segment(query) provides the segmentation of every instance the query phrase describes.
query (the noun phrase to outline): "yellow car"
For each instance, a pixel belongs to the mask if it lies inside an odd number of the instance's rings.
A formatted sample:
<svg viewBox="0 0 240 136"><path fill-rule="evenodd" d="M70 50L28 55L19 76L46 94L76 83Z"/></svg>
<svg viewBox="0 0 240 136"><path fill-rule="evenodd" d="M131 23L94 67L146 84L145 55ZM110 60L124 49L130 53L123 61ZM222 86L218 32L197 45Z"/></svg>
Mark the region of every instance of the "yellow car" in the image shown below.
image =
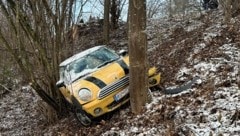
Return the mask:
<svg viewBox="0 0 240 136"><path fill-rule="evenodd" d="M117 53L114 51L104 46L97 46L79 53L67 59L60 64L60 80L56 84L60 91L68 102L74 107L74 111L77 119L82 125L87 126L91 124L93 118L95 118L112 111L129 101L129 94L128 90L129 80L129 58L126 52ZM149 69L149 86L153 87L159 84L160 80L160 75L157 71L155 67Z"/></svg>

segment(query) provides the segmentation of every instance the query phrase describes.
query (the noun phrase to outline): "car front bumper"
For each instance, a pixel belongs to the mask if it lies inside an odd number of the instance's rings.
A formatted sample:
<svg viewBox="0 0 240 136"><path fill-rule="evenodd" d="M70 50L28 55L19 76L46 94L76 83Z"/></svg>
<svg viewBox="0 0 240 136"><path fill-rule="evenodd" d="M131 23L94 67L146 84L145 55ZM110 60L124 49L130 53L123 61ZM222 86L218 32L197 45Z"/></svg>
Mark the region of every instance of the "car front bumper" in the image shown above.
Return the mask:
<svg viewBox="0 0 240 136"><path fill-rule="evenodd" d="M109 95L102 99L96 99L90 102L83 105L82 104L82 109L89 114L94 117L97 117L106 113L112 111L129 101L129 99L128 86L124 86L126 87L120 89L116 91L115 91ZM155 85L159 84L160 80L160 75L159 73L154 75L153 74L150 78L149 76L149 87L155 86ZM121 93L124 94L119 99L119 94ZM116 95L118 95L117 99L116 96ZM153 82L154 80L154 84Z"/></svg>
<svg viewBox="0 0 240 136"><path fill-rule="evenodd" d="M96 99L90 102L83 105L82 104L82 109L89 114L94 117L97 117L104 114L112 111L124 104L128 101L129 101L129 93L128 93L121 98L119 99L114 99L114 97L120 92L125 90L123 89L119 89L121 90L116 91L113 93L102 99ZM129 87L125 87L126 90Z"/></svg>

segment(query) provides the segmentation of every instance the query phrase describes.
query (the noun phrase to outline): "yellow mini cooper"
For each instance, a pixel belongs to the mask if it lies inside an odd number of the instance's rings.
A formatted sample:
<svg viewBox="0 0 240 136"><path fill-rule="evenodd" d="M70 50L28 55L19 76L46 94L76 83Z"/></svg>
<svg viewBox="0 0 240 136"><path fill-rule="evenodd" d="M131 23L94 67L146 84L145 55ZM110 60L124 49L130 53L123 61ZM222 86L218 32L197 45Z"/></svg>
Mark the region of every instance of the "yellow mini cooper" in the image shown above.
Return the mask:
<svg viewBox="0 0 240 136"><path fill-rule="evenodd" d="M60 80L56 84L60 91L68 102L74 107L74 112L78 120L82 125L87 126L91 124L93 118L95 118L112 111L129 101L129 94L128 90L129 80L129 58L126 52L117 53L114 51L104 46L97 46L79 53L67 59L60 64ZM155 67L154 67L149 70L149 86L152 87L160 83L160 75L157 71Z"/></svg>

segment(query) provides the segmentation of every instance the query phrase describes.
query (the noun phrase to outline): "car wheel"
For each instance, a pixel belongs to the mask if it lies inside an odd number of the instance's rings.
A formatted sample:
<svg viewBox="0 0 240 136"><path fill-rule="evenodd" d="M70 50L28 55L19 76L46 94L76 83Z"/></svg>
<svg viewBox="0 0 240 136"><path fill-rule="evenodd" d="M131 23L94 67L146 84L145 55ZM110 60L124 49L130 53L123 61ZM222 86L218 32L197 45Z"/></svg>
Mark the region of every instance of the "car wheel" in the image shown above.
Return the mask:
<svg viewBox="0 0 240 136"><path fill-rule="evenodd" d="M87 126L91 125L92 121L91 120L84 112L85 111L80 110L82 109L76 108L75 111L75 115L77 119L83 126Z"/></svg>

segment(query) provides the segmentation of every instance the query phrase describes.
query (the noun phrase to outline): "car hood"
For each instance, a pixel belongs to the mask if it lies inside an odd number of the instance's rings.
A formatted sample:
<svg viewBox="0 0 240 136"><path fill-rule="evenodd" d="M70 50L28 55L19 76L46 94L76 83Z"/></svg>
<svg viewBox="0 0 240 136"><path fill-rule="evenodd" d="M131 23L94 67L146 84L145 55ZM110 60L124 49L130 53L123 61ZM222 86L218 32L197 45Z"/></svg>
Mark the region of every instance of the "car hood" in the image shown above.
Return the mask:
<svg viewBox="0 0 240 136"><path fill-rule="evenodd" d="M124 57L112 63L102 67L94 72L78 80L77 80L70 86L68 87L71 87L73 91L73 95L78 98L78 91L83 88L86 88L92 91L92 100L96 99L98 96L99 91L103 88L117 81L125 76L129 73L129 67L128 69L129 63L129 59L128 57ZM82 103L84 103L83 101Z"/></svg>

